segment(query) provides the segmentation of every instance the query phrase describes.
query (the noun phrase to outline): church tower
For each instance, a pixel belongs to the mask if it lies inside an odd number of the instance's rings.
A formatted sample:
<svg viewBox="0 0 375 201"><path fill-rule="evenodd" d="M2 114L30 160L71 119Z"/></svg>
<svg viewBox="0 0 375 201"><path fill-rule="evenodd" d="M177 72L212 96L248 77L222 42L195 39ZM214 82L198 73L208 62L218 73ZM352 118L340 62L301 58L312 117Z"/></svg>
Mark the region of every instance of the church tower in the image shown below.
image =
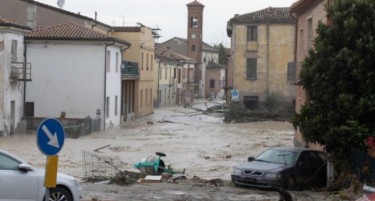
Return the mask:
<svg viewBox="0 0 375 201"><path fill-rule="evenodd" d="M201 62L202 52L202 39L203 27L202 29L203 23L203 13L204 5L195 0L187 5L188 9L188 13L187 32L188 56L195 59L199 63Z"/></svg>
<svg viewBox="0 0 375 201"><path fill-rule="evenodd" d="M203 13L204 5L195 0L187 5L188 10L187 31L187 56L196 60L197 63L195 69L195 82L198 85L195 85L194 92L198 97L203 97L205 84L204 81L204 73L202 67L202 57L203 23Z"/></svg>

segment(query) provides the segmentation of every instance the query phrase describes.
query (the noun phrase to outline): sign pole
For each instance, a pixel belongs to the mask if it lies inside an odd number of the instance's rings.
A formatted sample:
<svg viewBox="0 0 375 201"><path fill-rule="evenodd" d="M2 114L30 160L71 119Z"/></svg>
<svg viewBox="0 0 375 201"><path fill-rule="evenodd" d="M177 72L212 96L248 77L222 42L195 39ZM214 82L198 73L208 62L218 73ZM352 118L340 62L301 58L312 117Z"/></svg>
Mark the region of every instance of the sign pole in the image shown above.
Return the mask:
<svg viewBox="0 0 375 201"><path fill-rule="evenodd" d="M50 194L49 191L50 190L49 187L46 187L46 190L45 201L49 201Z"/></svg>
<svg viewBox="0 0 375 201"><path fill-rule="evenodd" d="M56 119L44 119L40 124L37 130L37 144L39 149L43 154L47 156L46 159L46 165L44 185L46 189L45 194L45 201L49 201L50 195L50 189L56 187L57 183L58 156L57 153L61 150L64 143L65 138L65 134L64 129L60 121Z"/></svg>

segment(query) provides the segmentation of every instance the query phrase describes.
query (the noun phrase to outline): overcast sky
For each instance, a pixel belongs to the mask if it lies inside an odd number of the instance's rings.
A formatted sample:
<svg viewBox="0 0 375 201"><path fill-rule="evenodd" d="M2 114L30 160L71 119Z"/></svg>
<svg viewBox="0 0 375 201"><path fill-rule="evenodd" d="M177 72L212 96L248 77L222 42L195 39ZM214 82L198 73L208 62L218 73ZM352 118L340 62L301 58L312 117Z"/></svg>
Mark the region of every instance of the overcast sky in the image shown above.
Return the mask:
<svg viewBox="0 0 375 201"><path fill-rule="evenodd" d="M136 23L141 23L152 28L159 28L162 30L158 33L162 36L157 42L163 42L174 37L179 37L186 38L187 32L187 4L194 0L66 0L63 9L75 13L79 12L83 15L94 18L96 10L98 20L109 25L120 26L136 26ZM244 14L270 7L289 7L298 0L197 0L204 5L203 26L203 40L210 45L222 43L228 47L230 46L226 32L226 22L236 14ZM57 7L57 0L36 0L36 1Z"/></svg>

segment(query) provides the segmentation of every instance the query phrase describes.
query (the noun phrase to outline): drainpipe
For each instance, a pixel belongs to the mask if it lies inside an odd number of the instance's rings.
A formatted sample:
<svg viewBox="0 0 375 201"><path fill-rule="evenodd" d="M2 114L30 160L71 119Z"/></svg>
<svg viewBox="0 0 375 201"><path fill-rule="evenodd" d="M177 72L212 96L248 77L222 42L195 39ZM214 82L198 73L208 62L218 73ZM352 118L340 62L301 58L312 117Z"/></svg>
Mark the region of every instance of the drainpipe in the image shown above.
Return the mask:
<svg viewBox="0 0 375 201"><path fill-rule="evenodd" d="M161 100L160 94L161 95L160 93L159 95L160 86L159 88L160 82L160 70L161 72L160 67L161 61L162 60L158 59L158 69L157 84L157 93L156 91L157 95L157 107L159 108Z"/></svg>
<svg viewBox="0 0 375 201"><path fill-rule="evenodd" d="M266 30L267 38L267 48L266 52L267 50L266 63L266 94L268 97L269 93L269 62L270 64L269 60L270 56L269 57L270 52L269 54L270 48L270 30L269 30L270 28L269 21L267 21L267 26Z"/></svg>
<svg viewBox="0 0 375 201"><path fill-rule="evenodd" d="M25 80L23 83L24 87L23 96L23 115L25 118L26 114L26 82ZM26 81L26 74L27 56L27 45L25 41L24 44L24 74L23 76Z"/></svg>
<svg viewBox="0 0 375 201"><path fill-rule="evenodd" d="M112 43L106 44L105 47L105 53L104 70L104 99L103 116L103 121L104 125L103 130L107 129L106 128L106 93L107 77L107 51L108 47L114 45L115 43L113 40Z"/></svg>

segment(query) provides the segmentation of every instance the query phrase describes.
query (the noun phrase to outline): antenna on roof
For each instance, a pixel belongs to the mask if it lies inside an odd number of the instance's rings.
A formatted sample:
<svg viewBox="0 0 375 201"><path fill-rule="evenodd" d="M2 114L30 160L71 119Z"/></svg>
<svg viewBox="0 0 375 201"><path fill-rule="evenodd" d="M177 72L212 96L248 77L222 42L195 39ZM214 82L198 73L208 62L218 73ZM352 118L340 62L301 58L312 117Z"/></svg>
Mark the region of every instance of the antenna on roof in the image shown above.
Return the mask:
<svg viewBox="0 0 375 201"><path fill-rule="evenodd" d="M65 0L58 0L57 3L58 6L62 9L65 3Z"/></svg>

